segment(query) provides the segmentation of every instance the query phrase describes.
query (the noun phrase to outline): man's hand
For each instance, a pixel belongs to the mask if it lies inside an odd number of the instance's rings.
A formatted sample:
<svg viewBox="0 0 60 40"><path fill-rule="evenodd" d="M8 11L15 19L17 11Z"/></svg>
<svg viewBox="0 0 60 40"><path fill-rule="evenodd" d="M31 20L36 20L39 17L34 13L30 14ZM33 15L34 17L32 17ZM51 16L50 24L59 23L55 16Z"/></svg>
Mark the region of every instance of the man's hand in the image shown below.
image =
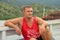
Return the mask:
<svg viewBox="0 0 60 40"><path fill-rule="evenodd" d="M21 29L17 27L16 26L15 31L19 36L21 33Z"/></svg>
<svg viewBox="0 0 60 40"><path fill-rule="evenodd" d="M35 38L30 38L30 40L38 40Z"/></svg>

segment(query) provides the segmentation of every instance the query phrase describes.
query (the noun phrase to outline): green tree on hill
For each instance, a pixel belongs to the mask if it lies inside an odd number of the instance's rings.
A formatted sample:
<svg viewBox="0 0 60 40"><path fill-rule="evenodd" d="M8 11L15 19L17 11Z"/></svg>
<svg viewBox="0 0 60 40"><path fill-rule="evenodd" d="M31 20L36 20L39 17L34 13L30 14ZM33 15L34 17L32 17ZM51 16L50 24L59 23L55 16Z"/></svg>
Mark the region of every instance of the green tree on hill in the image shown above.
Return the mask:
<svg viewBox="0 0 60 40"><path fill-rule="evenodd" d="M4 20L5 18L5 20L18 17L21 16L21 12L20 8L16 6L12 6L8 4L0 2L0 20Z"/></svg>

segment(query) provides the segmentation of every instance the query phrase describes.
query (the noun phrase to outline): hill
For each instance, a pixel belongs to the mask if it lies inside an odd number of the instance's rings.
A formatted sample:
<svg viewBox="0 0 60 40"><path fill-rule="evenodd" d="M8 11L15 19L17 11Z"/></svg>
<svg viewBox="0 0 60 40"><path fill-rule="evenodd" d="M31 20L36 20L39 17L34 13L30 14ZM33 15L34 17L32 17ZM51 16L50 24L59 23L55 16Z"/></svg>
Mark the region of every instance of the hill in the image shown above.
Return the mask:
<svg viewBox="0 0 60 40"><path fill-rule="evenodd" d="M60 8L60 0L0 0L0 2L4 2L12 5L21 6L19 7L26 5L34 3L42 4L47 6L52 7L52 6L55 7L53 6Z"/></svg>

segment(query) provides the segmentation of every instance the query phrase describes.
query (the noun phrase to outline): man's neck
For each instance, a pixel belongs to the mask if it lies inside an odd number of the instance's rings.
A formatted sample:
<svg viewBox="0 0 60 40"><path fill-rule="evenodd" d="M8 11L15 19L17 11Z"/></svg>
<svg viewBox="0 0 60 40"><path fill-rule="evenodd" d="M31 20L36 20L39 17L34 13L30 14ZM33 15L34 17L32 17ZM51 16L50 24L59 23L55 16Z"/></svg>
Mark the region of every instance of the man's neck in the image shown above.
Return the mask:
<svg viewBox="0 0 60 40"><path fill-rule="evenodd" d="M30 21L32 18L33 17L23 17L28 21Z"/></svg>

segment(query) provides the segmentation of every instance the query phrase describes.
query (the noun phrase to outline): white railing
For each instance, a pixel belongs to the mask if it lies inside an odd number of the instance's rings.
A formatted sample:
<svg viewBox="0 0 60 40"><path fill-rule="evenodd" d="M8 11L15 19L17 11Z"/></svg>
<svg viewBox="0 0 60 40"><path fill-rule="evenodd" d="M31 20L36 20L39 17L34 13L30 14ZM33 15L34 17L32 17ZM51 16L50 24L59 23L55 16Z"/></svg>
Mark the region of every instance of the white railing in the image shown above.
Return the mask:
<svg viewBox="0 0 60 40"><path fill-rule="evenodd" d="M13 40L22 39L23 38L22 35L17 35L14 30L13 28L5 27L0 27L0 40ZM56 20L52 20L46 21L49 23L51 31L52 31L52 34L55 39L56 40L60 40L60 19Z"/></svg>
<svg viewBox="0 0 60 40"><path fill-rule="evenodd" d="M13 28L9 28L9 27L0 27L0 40L5 40L6 39L6 40L9 40L10 39L10 40L17 40L17 39L21 39L23 38L22 35L18 35L15 32ZM12 39L11 39L12 38Z"/></svg>
<svg viewBox="0 0 60 40"><path fill-rule="evenodd" d="M60 19L56 19L58 20L49 20L48 22L50 26L50 28L52 32L52 34L55 40L60 40Z"/></svg>

